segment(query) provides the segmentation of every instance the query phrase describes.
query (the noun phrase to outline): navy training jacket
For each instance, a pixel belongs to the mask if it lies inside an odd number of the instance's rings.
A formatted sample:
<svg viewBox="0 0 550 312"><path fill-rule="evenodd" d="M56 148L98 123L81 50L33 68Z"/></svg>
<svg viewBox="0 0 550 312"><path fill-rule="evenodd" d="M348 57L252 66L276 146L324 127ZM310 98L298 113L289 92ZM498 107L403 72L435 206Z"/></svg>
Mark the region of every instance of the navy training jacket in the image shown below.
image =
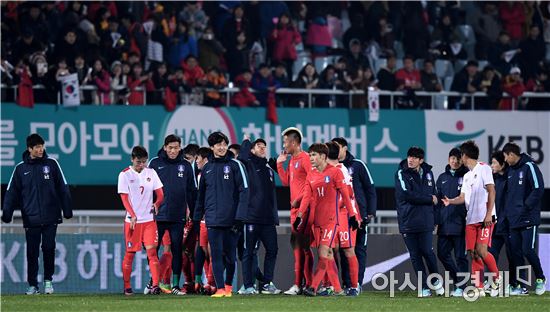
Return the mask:
<svg viewBox="0 0 550 312"><path fill-rule="evenodd" d="M447 165L444 172L438 177L436 186L438 201L435 211L435 222L438 226L437 235L464 235L465 231L467 211L465 205L466 204L445 206L440 200L446 196L450 199L460 195L463 182L463 176L469 171L463 164L461 167L454 171Z"/></svg>
<svg viewBox="0 0 550 312"><path fill-rule="evenodd" d="M506 216L505 209L506 201L507 185L508 167L503 175L497 174L493 174L495 185L496 194L495 201L497 220L494 230L494 234L499 235L504 235L509 232L508 227L505 222Z"/></svg>
<svg viewBox="0 0 550 312"><path fill-rule="evenodd" d="M372 176L365 163L361 160L355 158L351 153L347 152L346 157L343 162L352 178L353 188L355 195L355 199L358 206L361 217L365 218L369 215L376 216L377 204L377 195Z"/></svg>

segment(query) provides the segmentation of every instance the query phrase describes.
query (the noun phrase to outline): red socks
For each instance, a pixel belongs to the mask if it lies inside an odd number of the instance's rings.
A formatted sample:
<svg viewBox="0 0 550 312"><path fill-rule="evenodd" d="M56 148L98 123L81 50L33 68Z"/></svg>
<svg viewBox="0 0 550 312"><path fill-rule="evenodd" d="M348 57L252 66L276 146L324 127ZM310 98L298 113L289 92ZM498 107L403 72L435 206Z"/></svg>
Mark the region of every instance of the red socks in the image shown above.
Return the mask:
<svg viewBox="0 0 550 312"><path fill-rule="evenodd" d="M312 281L314 257L312 252L311 249L308 249L304 251L304 269L303 269L306 286L308 286L309 287L312 283Z"/></svg>
<svg viewBox="0 0 550 312"><path fill-rule="evenodd" d="M482 260L483 259L474 257L472 260L471 269L476 288L482 288L483 286L483 282L481 274L484 268L484 265Z"/></svg>
<svg viewBox="0 0 550 312"><path fill-rule="evenodd" d="M359 271L357 258L354 254L354 256L348 257L347 258L349 266L349 273L351 282L350 286L354 288L358 288L358 269Z"/></svg>
<svg viewBox="0 0 550 312"><path fill-rule="evenodd" d="M338 274L338 271L336 263L334 259L334 258L330 260L327 259L328 263L327 268L327 272L329 280L334 289L335 292L341 292L342 290Z"/></svg>
<svg viewBox="0 0 550 312"><path fill-rule="evenodd" d="M149 265L152 278L153 286L158 286L159 282L160 273L158 256L157 257L157 252L156 248L146 249L148 259L149 261Z"/></svg>
<svg viewBox="0 0 550 312"><path fill-rule="evenodd" d="M191 283L193 282L192 273L192 260L189 255L185 254L183 255L182 270L184 275L185 281L185 283Z"/></svg>
<svg viewBox="0 0 550 312"><path fill-rule="evenodd" d="M294 284L298 286L301 286L302 282L303 274L304 254L303 249L299 248L295 248L293 251L294 255L294 269L295 277Z"/></svg>
<svg viewBox="0 0 550 312"><path fill-rule="evenodd" d="M131 277L133 260L135 255L135 252L126 252L122 263L122 271L123 275L124 287L125 289L130 288L131 288L130 277Z"/></svg>
<svg viewBox="0 0 550 312"><path fill-rule="evenodd" d="M489 252L488 251L486 255L483 259L483 261L487 267L490 272L495 274L493 278L495 279L499 277L499 273L496 261L493 255Z"/></svg>
<svg viewBox="0 0 550 312"><path fill-rule="evenodd" d="M215 287L216 285L212 269L212 263L210 257L207 257L206 261L205 262L205 270L207 279L207 283L211 286Z"/></svg>
<svg viewBox="0 0 550 312"><path fill-rule="evenodd" d="M328 260L328 259L323 257L319 257L319 261L318 262L317 267L313 276L312 282L309 287L311 287L316 291L321 281L327 272Z"/></svg>

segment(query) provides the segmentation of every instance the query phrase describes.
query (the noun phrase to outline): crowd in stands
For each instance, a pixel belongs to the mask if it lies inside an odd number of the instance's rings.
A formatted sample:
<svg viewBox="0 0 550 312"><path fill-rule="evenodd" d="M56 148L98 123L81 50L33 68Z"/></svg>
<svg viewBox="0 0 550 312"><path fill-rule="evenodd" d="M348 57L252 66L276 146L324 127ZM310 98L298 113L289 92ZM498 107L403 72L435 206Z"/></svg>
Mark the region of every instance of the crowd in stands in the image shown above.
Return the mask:
<svg viewBox="0 0 550 312"><path fill-rule="evenodd" d="M396 107L421 108L430 104L416 95L417 91L454 91L465 93L485 92L488 96L476 99L476 108L487 109L544 109L548 99L518 98L525 92L550 92L549 70L550 52L550 3L546 1L467 2L441 1L287 1L60 1L40 2L2 1L1 22L2 28L1 57L2 85L23 87L42 86L43 93L35 89L34 102L57 103L60 77L77 72L80 86L94 86L94 92L82 92L83 103L140 105L144 104L165 104L169 110L185 101L212 106L224 105L226 98L220 90L228 85L238 87L240 91L232 96L231 103L237 106L266 106L275 101L277 106L304 107L309 99L303 95L274 95L277 88L352 90L367 90L371 88L393 91L404 91L404 95L396 98ZM348 107L348 97L340 95L316 95L314 107ZM448 108L468 108L469 96L450 98ZM353 96L353 107L364 108L366 95ZM512 97L501 97L504 91ZM5 101L6 92L3 87L2 96Z"/></svg>

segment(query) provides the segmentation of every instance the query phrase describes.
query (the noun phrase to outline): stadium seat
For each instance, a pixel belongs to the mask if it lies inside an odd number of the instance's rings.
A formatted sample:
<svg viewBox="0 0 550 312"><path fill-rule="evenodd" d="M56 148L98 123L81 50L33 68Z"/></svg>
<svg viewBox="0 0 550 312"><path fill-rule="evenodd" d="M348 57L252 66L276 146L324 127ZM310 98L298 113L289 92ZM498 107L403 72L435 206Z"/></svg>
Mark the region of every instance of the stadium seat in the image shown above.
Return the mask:
<svg viewBox="0 0 550 312"><path fill-rule="evenodd" d="M378 74L379 69L382 67L386 66L387 62L387 59L383 58L378 58L380 59L374 59L373 62L373 67L375 75L377 72Z"/></svg>
<svg viewBox="0 0 550 312"><path fill-rule="evenodd" d="M459 25L458 28L462 37L462 41L464 45L464 49L465 49L468 55L468 59L474 59L475 57L475 47L476 41L475 34L471 26L466 24L462 25Z"/></svg>
<svg viewBox="0 0 550 312"><path fill-rule="evenodd" d="M415 68L421 70L423 68L424 64L424 59L417 59L415 62Z"/></svg>
<svg viewBox="0 0 550 312"><path fill-rule="evenodd" d="M292 80L295 80L301 70L307 63L311 62L311 59L306 53L299 55L297 59L294 63L293 68L293 75Z"/></svg>
<svg viewBox="0 0 550 312"><path fill-rule="evenodd" d="M451 86L453 81L453 77L451 76L447 77L445 77L443 81L443 86L445 91L451 91Z"/></svg>
<svg viewBox="0 0 550 312"><path fill-rule="evenodd" d="M302 42L298 43L300 44L297 44L295 48L296 48L296 51L299 55L299 53L304 51L304 46Z"/></svg>
<svg viewBox="0 0 550 312"><path fill-rule="evenodd" d="M396 54L396 58L398 59L402 59L404 56L404 50L402 42L397 40L395 41L394 42L394 50Z"/></svg>
<svg viewBox="0 0 550 312"><path fill-rule="evenodd" d="M481 71L488 65L489 65L489 62L486 60L478 60L478 70Z"/></svg>
<svg viewBox="0 0 550 312"><path fill-rule="evenodd" d="M321 73L328 65L332 64L332 59L334 58L330 57L326 56L327 57L319 57L315 58L314 63L314 65L318 73Z"/></svg>
<svg viewBox="0 0 550 312"><path fill-rule="evenodd" d="M437 76L443 79L445 77L453 76L454 72L451 61L445 60L436 60L435 63L435 71Z"/></svg>
<svg viewBox="0 0 550 312"><path fill-rule="evenodd" d="M403 68L404 64L403 66L403 59L397 59L396 62L396 69L398 70L402 68Z"/></svg>
<svg viewBox="0 0 550 312"><path fill-rule="evenodd" d="M455 73L457 73L461 71L467 63L467 60L456 60L454 65L454 69Z"/></svg>

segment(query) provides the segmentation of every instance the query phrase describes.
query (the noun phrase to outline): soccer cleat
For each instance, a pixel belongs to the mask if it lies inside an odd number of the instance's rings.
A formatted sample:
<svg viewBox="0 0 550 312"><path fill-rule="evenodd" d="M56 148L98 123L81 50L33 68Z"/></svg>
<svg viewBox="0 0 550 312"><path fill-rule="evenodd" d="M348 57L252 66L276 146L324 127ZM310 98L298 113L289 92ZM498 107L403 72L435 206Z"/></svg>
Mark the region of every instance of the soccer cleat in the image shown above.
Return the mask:
<svg viewBox="0 0 550 312"><path fill-rule="evenodd" d="M186 295L186 292L182 291L179 287L175 286L171 289L171 292L170 293L174 295L183 296L181 295Z"/></svg>
<svg viewBox="0 0 550 312"><path fill-rule="evenodd" d="M263 294L267 294L276 295L281 293L281 290L276 287L273 282L268 283L270 284L266 284L262 286L261 293Z"/></svg>
<svg viewBox="0 0 550 312"><path fill-rule="evenodd" d="M163 293L168 294L172 293L172 290L169 284L159 283L159 287Z"/></svg>
<svg viewBox="0 0 550 312"><path fill-rule="evenodd" d="M484 288L483 287L481 288L477 288L476 291L478 295L478 297L486 297L486 292Z"/></svg>
<svg viewBox="0 0 550 312"><path fill-rule="evenodd" d="M495 297L499 296L502 285L502 276L499 276L491 285L490 291L490 295L491 297Z"/></svg>
<svg viewBox="0 0 550 312"><path fill-rule="evenodd" d="M151 286L150 281L145 287L143 291L143 292L145 295L150 294L152 289L152 284Z"/></svg>
<svg viewBox="0 0 550 312"><path fill-rule="evenodd" d="M432 295L431 291L429 290L431 289L427 289L426 288L422 289L420 293L418 295L419 298L427 297L431 297Z"/></svg>
<svg viewBox="0 0 550 312"><path fill-rule="evenodd" d="M244 283L239 290L238 289L237 294L241 295L245 292L245 288Z"/></svg>
<svg viewBox="0 0 550 312"><path fill-rule="evenodd" d="M285 295L298 295L302 293L302 291L300 287L296 285L293 285L290 289L284 292Z"/></svg>
<svg viewBox="0 0 550 312"><path fill-rule="evenodd" d="M346 296L346 294L342 288L340 291L333 291L332 295L335 296Z"/></svg>
<svg viewBox="0 0 550 312"><path fill-rule="evenodd" d="M26 291L25 294L28 295L33 295L40 294L40 292L38 288L39 287L33 286L29 286Z"/></svg>
<svg viewBox="0 0 550 312"><path fill-rule="evenodd" d="M133 295L134 293L132 289L133 288L128 288L124 289L124 295L129 296Z"/></svg>
<svg viewBox="0 0 550 312"><path fill-rule="evenodd" d="M452 294L450 295L453 297L463 297L463 293L464 293L463 289L459 288L456 288Z"/></svg>
<svg viewBox="0 0 550 312"><path fill-rule="evenodd" d="M225 290L224 288L225 296L226 297L232 297L232 286L228 285L225 285Z"/></svg>
<svg viewBox="0 0 550 312"><path fill-rule="evenodd" d="M181 289L187 294L193 294L195 289L195 287L193 283L186 283L188 282L184 283L182 288Z"/></svg>
<svg viewBox="0 0 550 312"><path fill-rule="evenodd" d="M334 295L334 290L332 286L328 286L330 287L323 287L318 290L317 293L318 296L329 296Z"/></svg>
<svg viewBox="0 0 550 312"><path fill-rule="evenodd" d="M47 294L52 294L54 293L54 289L53 286L52 281L50 281L46 280L44 283L44 293Z"/></svg>
<svg viewBox="0 0 550 312"><path fill-rule="evenodd" d="M211 286L208 284L207 284L203 286L203 294L207 295L211 295L215 293L216 292L216 288L212 286Z"/></svg>
<svg viewBox="0 0 550 312"><path fill-rule="evenodd" d="M198 294L202 294L204 293L204 289L202 285L199 283L195 283L194 290L195 293Z"/></svg>
<svg viewBox="0 0 550 312"><path fill-rule="evenodd" d="M357 288L348 288L348 291L346 292L346 296L359 296L359 292Z"/></svg>
<svg viewBox="0 0 550 312"><path fill-rule="evenodd" d="M258 294L257 290L253 287L249 287L244 289L239 290L238 294L243 295L254 295Z"/></svg>
<svg viewBox="0 0 550 312"><path fill-rule="evenodd" d="M445 290L441 281L439 280L437 280L434 284L434 289L437 296L443 296L445 294Z"/></svg>
<svg viewBox="0 0 550 312"><path fill-rule="evenodd" d="M159 287L155 285L151 288L150 294L154 295L158 295L161 294L162 291L161 291L160 287Z"/></svg>
<svg viewBox="0 0 550 312"><path fill-rule="evenodd" d="M491 282L490 284L489 280L485 280L483 284L483 288L485 292L489 292L491 287Z"/></svg>
<svg viewBox="0 0 550 312"><path fill-rule="evenodd" d="M314 288L310 287L309 288L305 288L303 291L303 294L306 296L316 296L316 292Z"/></svg>
<svg viewBox="0 0 550 312"><path fill-rule="evenodd" d="M225 290L223 289L218 289L215 293L210 296L213 298L218 298L225 297Z"/></svg>
<svg viewBox="0 0 550 312"><path fill-rule="evenodd" d="M544 279L536 279L536 283L535 294L538 295L543 295L545 292L545 286L546 280Z"/></svg>

